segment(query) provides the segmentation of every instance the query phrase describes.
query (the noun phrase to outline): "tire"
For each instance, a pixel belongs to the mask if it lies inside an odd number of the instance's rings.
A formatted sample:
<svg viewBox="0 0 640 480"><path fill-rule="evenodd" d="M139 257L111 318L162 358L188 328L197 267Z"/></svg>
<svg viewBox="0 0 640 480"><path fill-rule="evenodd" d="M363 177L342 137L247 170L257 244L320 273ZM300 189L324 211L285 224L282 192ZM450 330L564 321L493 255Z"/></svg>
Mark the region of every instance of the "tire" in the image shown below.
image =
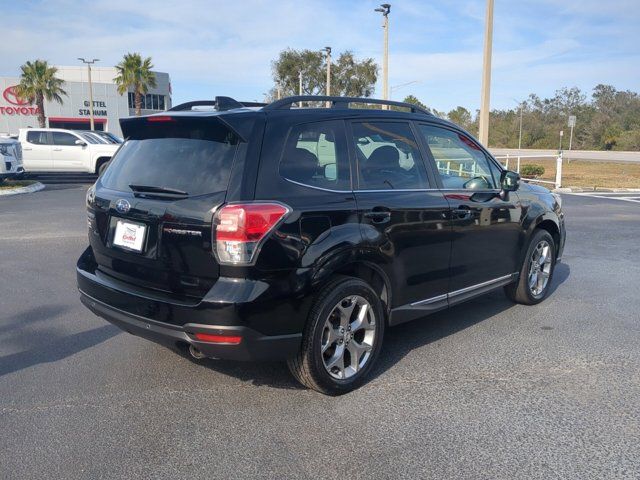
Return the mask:
<svg viewBox="0 0 640 480"><path fill-rule="evenodd" d="M306 387L328 395L339 395L350 392L364 383L380 353L385 327L385 316L379 297L367 283L357 278L340 276L336 278L323 287L312 307L303 334L302 345L297 355L288 361L289 368L295 378Z"/></svg>
<svg viewBox="0 0 640 480"><path fill-rule="evenodd" d="M536 229L533 234L522 265L518 281L506 286L504 289L508 298L517 303L528 305L532 305L540 303L548 296L549 290L552 280L556 262L556 247L552 237L546 230L540 229ZM539 263L542 257L540 249L542 245L542 250L548 245L548 250L544 258L544 263ZM535 282L533 287L529 284L534 280L535 276ZM533 264L538 263L538 268ZM544 281L546 275L546 283Z"/></svg>
<svg viewBox="0 0 640 480"><path fill-rule="evenodd" d="M97 172L99 177L100 176L101 176L108 166L110 162L110 160L106 160L108 161L103 161L99 166Z"/></svg>

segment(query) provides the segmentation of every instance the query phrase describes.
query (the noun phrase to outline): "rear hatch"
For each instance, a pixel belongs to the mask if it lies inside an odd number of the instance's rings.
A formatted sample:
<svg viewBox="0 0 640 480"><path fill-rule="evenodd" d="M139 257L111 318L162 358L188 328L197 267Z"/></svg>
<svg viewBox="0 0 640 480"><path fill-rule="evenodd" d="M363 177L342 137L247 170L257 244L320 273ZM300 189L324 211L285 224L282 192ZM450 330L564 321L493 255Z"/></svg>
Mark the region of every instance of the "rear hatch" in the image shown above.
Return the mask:
<svg viewBox="0 0 640 480"><path fill-rule="evenodd" d="M160 290L183 296L201 298L211 287L219 275L219 267L212 252L212 217L218 207L224 202L234 160L238 149L239 137L219 117L155 116L123 121L122 125L126 141L112 160L109 167L96 183L95 192L88 195L90 241L100 272L141 287Z"/></svg>

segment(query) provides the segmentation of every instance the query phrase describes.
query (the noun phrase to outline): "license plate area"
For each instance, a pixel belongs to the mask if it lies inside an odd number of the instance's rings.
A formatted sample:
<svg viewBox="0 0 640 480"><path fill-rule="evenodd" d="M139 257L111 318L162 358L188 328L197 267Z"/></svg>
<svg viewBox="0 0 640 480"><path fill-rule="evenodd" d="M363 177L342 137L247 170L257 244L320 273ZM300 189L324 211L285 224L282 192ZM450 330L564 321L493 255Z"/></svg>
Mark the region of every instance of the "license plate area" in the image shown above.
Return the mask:
<svg viewBox="0 0 640 480"><path fill-rule="evenodd" d="M114 247L125 250L130 252L141 253L144 251L145 243L147 235L148 227L147 225L140 223L122 219L115 219L114 232L112 242L111 242Z"/></svg>

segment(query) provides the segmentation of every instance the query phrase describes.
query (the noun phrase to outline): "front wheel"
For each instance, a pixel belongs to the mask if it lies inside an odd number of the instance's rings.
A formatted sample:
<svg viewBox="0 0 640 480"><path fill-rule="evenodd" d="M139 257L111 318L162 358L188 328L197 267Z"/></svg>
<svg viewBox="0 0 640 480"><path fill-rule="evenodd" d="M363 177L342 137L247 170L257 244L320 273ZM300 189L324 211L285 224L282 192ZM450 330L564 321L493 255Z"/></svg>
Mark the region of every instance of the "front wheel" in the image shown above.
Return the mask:
<svg viewBox="0 0 640 480"><path fill-rule="evenodd" d="M289 368L298 381L304 385L325 394L334 395L344 394L357 388L365 381L380 352L385 326L385 317L379 297L369 285L360 279L348 277L339 277L324 287L319 294L311 310L304 333L301 348L297 355L287 363Z"/></svg>
<svg viewBox="0 0 640 480"><path fill-rule="evenodd" d="M544 300L548 294L555 266L556 254L554 241L551 235L545 230L536 230L532 236L520 273L518 281L505 287L505 293L513 302L529 305L537 304Z"/></svg>

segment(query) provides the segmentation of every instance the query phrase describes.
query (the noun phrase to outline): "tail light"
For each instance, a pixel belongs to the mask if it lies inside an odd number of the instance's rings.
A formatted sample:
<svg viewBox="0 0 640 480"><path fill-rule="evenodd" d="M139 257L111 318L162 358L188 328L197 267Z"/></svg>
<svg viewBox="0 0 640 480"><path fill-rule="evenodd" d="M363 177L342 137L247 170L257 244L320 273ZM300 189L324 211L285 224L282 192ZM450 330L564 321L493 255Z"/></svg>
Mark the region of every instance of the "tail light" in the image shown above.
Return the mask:
<svg viewBox="0 0 640 480"><path fill-rule="evenodd" d="M213 224L215 243L215 251L218 261L222 264L247 265L253 262L262 244L269 234L285 217L291 211L288 207L279 203L247 203L245 204L229 204L220 209L215 215Z"/></svg>

